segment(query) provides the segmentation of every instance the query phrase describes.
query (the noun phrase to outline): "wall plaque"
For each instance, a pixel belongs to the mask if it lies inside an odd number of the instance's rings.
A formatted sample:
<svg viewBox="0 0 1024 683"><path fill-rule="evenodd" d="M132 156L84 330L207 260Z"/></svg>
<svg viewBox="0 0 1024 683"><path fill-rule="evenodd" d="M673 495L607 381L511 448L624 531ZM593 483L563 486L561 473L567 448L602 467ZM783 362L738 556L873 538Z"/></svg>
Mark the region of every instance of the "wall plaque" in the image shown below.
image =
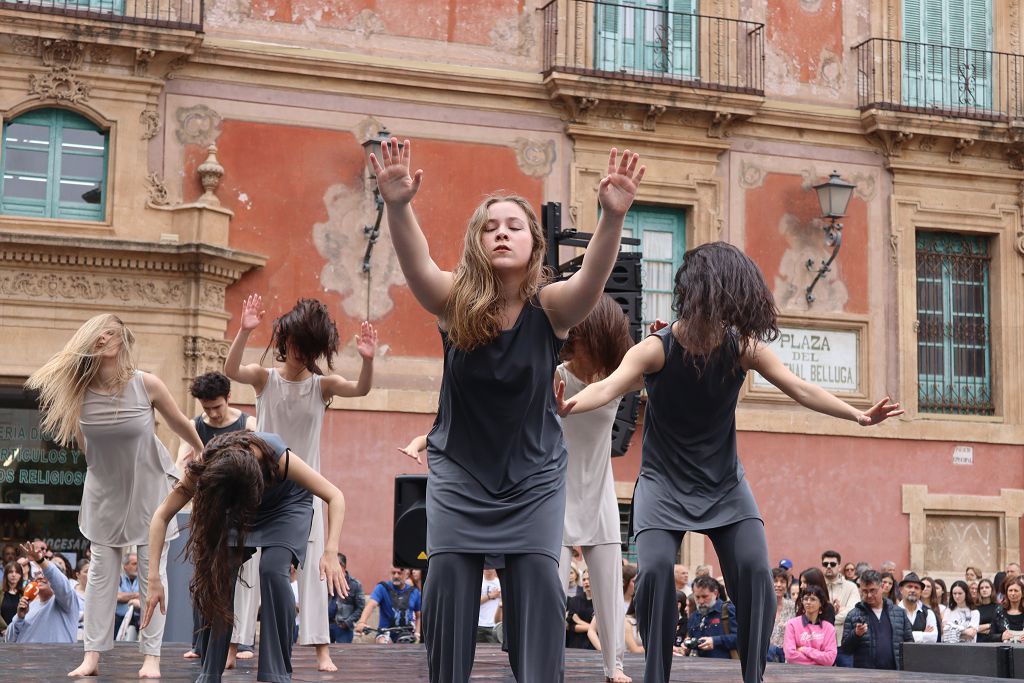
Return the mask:
<svg viewBox="0 0 1024 683"><path fill-rule="evenodd" d="M860 391L860 330L848 329L827 329L780 326L780 337L769 346L790 370L800 378L833 392L856 393ZM773 386L762 375L753 372L753 384L754 388L769 388Z"/></svg>

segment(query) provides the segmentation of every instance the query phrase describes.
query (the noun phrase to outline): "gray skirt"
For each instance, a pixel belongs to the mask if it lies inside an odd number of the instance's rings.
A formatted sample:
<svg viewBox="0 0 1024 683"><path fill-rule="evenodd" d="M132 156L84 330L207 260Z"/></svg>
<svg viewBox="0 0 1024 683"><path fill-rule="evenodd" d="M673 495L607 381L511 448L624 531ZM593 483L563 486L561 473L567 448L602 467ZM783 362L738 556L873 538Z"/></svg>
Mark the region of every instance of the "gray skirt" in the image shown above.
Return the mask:
<svg viewBox="0 0 1024 683"><path fill-rule="evenodd" d="M631 523L633 533L638 534L647 529L656 529L672 531L702 531L727 526L746 519L762 519L755 499L745 476L741 476L733 487L723 491L713 501L703 496L697 504L653 477L642 474L637 482L633 501Z"/></svg>

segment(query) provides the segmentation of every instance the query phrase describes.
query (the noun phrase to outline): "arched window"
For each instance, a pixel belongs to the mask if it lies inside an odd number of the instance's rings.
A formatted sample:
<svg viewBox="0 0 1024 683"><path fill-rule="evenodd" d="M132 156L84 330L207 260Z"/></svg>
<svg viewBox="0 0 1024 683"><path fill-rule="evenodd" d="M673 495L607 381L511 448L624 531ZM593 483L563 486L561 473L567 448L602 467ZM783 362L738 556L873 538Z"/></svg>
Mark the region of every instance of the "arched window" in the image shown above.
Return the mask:
<svg viewBox="0 0 1024 683"><path fill-rule="evenodd" d="M30 111L4 124L1 156L3 172L0 182L0 214L83 220L103 220L105 215L108 133L78 114L67 110L51 108Z"/></svg>

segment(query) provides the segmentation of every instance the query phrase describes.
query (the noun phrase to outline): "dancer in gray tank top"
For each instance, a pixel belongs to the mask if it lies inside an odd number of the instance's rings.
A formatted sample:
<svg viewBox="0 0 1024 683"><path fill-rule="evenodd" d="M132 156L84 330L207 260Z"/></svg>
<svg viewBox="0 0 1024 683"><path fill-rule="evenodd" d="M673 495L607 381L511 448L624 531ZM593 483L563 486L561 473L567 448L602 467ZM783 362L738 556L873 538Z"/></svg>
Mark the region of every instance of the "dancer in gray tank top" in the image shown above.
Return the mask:
<svg viewBox="0 0 1024 683"><path fill-rule="evenodd" d="M344 498L340 491L299 457L295 457L278 435L264 432L235 431L214 438L199 457L190 462L183 480L173 489L154 514L149 532L150 539L162 538L170 521L191 499L193 507L186 555L196 566L190 586L194 601L208 626L203 634L201 683L219 683L226 664L233 619L233 588L241 563L257 549L263 550L259 564L259 582L263 606L257 680L284 683L291 680L291 648L294 628L295 604L289 581L289 566L303 566L307 560L319 564L310 569L326 582L329 594L347 595L347 584L337 556L344 513ZM307 538L313 520L313 495L328 503L328 532L322 557L307 557ZM160 577L150 570L150 590L143 620L143 628L158 613L166 612L166 599Z"/></svg>
<svg viewBox="0 0 1024 683"><path fill-rule="evenodd" d="M512 671L519 682L557 681L563 679L565 601L557 570L564 518L566 454L551 386L561 344L569 329L583 320L598 301L617 254L623 221L645 170L627 150L620 161L614 148L598 193L603 212L580 271L567 280L541 288L545 245L543 232L529 203L518 196L492 196L479 206L469 222L461 258L454 272L442 271L434 262L410 204L420 184L423 171L410 175L411 143L391 139L371 161L386 208L392 240L407 282L420 304L438 318L445 358L438 413L428 440L427 543L430 569L425 587L423 617L431 682L460 683L469 679L473 664L482 572L486 553L505 554L505 567L500 574L505 614L505 634Z"/></svg>
<svg viewBox="0 0 1024 683"><path fill-rule="evenodd" d="M701 531L712 539L737 616L737 644L745 683L761 682L774 618L775 602L763 522L736 451L735 407L747 371L754 370L805 407L867 426L904 413L886 397L864 413L790 372L766 345L779 335L774 299L758 266L738 249L721 241L700 246L684 254L683 266L676 272L674 297L677 320L631 349L611 377L587 387L566 402L558 389L560 415L590 411L627 392L646 386L648 399L644 421L642 465L634 496L632 521L637 540L639 572L635 597L641 637L646 648L645 683L663 683L669 680L677 613L673 566L685 531Z"/></svg>

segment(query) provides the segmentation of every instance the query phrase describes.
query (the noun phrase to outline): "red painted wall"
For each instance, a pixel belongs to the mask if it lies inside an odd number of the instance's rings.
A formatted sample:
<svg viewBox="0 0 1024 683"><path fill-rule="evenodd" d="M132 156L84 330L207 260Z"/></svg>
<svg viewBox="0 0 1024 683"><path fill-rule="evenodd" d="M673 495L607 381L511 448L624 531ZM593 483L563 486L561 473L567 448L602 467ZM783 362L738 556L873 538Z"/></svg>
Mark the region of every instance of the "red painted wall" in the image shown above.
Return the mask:
<svg viewBox="0 0 1024 683"><path fill-rule="evenodd" d="M835 56L842 56L842 0L821 0L815 10L808 10L795 0L768 0L767 18L766 23L769 42L776 51L787 57L800 81L806 83L818 80L822 64L822 55L825 50Z"/></svg>

